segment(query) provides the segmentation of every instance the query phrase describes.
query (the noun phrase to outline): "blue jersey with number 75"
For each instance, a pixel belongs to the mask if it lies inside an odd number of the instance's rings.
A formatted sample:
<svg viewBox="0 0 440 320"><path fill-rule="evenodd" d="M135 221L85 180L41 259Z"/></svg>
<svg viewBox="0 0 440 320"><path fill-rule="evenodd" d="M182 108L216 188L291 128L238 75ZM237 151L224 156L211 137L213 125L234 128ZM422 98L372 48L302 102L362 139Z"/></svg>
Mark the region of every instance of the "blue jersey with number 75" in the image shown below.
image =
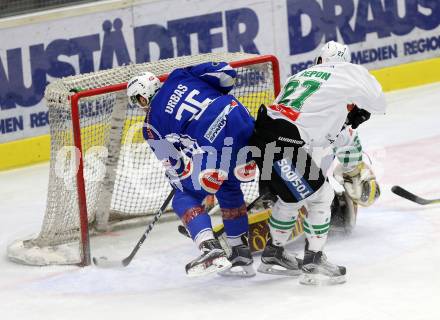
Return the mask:
<svg viewBox="0 0 440 320"><path fill-rule="evenodd" d="M220 114L225 112L225 107L234 97L227 95L235 83L236 71L225 62L210 62L174 70L151 101L149 115L145 118L145 123L149 123L151 129L147 131L147 125L142 129L145 140L161 140L165 139L173 144L174 148L184 153L190 157L200 143L205 142L209 145L215 138L215 131L209 135L204 132L207 123L213 122ZM157 157L161 160L170 156L170 150L164 150L165 154L155 146L150 143Z"/></svg>

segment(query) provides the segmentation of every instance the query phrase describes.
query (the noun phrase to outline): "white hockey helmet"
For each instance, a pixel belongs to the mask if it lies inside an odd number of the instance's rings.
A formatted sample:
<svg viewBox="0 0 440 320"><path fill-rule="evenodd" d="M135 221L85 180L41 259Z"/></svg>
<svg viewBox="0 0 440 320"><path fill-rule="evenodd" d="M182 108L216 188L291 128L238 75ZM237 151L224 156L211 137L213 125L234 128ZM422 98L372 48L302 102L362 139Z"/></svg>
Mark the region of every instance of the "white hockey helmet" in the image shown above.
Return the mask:
<svg viewBox="0 0 440 320"><path fill-rule="evenodd" d="M322 47L319 54L315 60L315 64L333 62L351 62L351 53L349 47L334 41L329 41ZM321 57L321 61L317 61L320 59Z"/></svg>
<svg viewBox="0 0 440 320"><path fill-rule="evenodd" d="M160 88L161 84L160 80L151 72L145 72L137 76L133 77L128 81L127 88L127 94L132 104L144 109L148 107L153 97ZM143 105L140 103L139 96L143 97L147 101L147 105Z"/></svg>

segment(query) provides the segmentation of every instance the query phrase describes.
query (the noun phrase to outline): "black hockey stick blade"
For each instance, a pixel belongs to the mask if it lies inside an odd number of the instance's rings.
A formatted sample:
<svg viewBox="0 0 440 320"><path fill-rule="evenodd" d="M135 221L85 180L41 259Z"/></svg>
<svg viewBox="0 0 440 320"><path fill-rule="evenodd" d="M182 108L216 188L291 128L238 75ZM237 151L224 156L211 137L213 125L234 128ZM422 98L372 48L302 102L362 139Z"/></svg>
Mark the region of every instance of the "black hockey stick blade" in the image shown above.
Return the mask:
<svg viewBox="0 0 440 320"><path fill-rule="evenodd" d="M102 256L97 258L95 257L92 259L95 266L102 268L114 268L125 267L129 264L131 263L132 257L130 256L126 258L121 261L113 260L108 260L108 258L104 256Z"/></svg>
<svg viewBox="0 0 440 320"><path fill-rule="evenodd" d="M434 199L430 200L422 198L406 190L399 186L393 186L391 189L392 192L406 199L419 204L422 205L440 203L440 199Z"/></svg>
<svg viewBox="0 0 440 320"><path fill-rule="evenodd" d="M94 265L100 268L112 268L125 267L124 262L125 258L123 261L116 261L108 260L108 258L104 256L98 258L94 257L92 258Z"/></svg>
<svg viewBox="0 0 440 320"><path fill-rule="evenodd" d="M178 232L186 237L191 238L191 237L187 229L184 225L178 225Z"/></svg>

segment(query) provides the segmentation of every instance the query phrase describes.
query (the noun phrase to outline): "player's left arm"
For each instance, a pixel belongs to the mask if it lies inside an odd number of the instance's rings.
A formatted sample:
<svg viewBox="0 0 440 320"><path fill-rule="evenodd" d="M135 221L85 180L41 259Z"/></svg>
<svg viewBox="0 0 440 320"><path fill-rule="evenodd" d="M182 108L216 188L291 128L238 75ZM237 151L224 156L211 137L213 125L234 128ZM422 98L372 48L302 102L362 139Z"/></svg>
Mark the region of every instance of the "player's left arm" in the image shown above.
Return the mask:
<svg viewBox="0 0 440 320"><path fill-rule="evenodd" d="M363 154L362 145L358 133L350 127L345 127L335 142L333 150L336 158L339 162L333 173L336 180L342 185L349 196L354 202L364 206L371 206L380 195L380 189L373 171L369 165L363 161Z"/></svg>
<svg viewBox="0 0 440 320"><path fill-rule="evenodd" d="M346 125L343 130L342 130L333 144L333 152L345 172L350 171L363 161L363 151L361 142L357 131Z"/></svg>
<svg viewBox="0 0 440 320"><path fill-rule="evenodd" d="M380 84L374 76L365 68L359 65L352 65L356 67L350 70L351 73L353 73L352 77L353 83L352 81L353 86L350 92L350 97L353 103L359 108L367 111L372 114L385 114L387 105L384 93Z"/></svg>
<svg viewBox="0 0 440 320"><path fill-rule="evenodd" d="M350 75L352 85L349 91L350 111L347 117L346 124L355 129L362 123L368 120L372 114L385 114L387 104L384 93L380 84L374 76L370 74L366 68L358 65L351 65L351 67L347 70Z"/></svg>
<svg viewBox="0 0 440 320"><path fill-rule="evenodd" d="M237 73L228 63L224 62L209 62L196 65L188 68L189 72L196 77L209 84L216 89L224 94L226 94L230 92L234 86L237 75Z"/></svg>

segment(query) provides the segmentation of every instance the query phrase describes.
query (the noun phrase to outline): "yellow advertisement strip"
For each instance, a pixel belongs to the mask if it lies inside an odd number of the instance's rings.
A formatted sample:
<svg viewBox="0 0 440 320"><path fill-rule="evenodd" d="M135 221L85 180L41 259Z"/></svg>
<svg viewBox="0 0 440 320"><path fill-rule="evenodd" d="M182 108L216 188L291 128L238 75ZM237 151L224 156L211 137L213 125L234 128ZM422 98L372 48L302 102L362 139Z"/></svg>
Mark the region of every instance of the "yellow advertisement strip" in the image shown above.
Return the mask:
<svg viewBox="0 0 440 320"><path fill-rule="evenodd" d="M390 91L412 87L418 86L440 81L440 73L438 72L440 69L440 58L435 58L431 59L425 60L385 68L371 71L371 72L378 80L381 84L385 92Z"/></svg>
<svg viewBox="0 0 440 320"><path fill-rule="evenodd" d="M389 91L407 88L431 83L440 81L440 57L426 60L384 68L379 70L373 70L372 72L377 78L383 87L384 91ZM4 170L50 160L50 140L49 135L35 137L24 139L6 143L0 144L0 170ZM251 101L242 101L245 103L247 102L253 109L256 108Z"/></svg>
<svg viewBox="0 0 440 320"><path fill-rule="evenodd" d="M249 235L248 239L250 247L252 252L257 252L263 250L266 244L268 237L269 229L268 224L268 220L271 214L271 209L267 209L260 212L255 213L251 213L248 215L249 231ZM304 208L298 212L299 214L291 235L290 240L294 240L304 233L303 224L304 219L305 215L304 210L303 212ZM213 227L214 234L219 238L224 232L224 228L223 224L219 224Z"/></svg>
<svg viewBox="0 0 440 320"><path fill-rule="evenodd" d="M271 209L267 209L256 213L249 214L248 219L249 225L254 224L268 220L271 214ZM224 227L223 224L220 224L213 226L213 229L214 233L217 233L222 231Z"/></svg>
<svg viewBox="0 0 440 320"><path fill-rule="evenodd" d="M0 144L0 170L10 169L33 164L40 162L47 161L50 159L50 135L44 135L31 138L24 139L6 143Z"/></svg>

